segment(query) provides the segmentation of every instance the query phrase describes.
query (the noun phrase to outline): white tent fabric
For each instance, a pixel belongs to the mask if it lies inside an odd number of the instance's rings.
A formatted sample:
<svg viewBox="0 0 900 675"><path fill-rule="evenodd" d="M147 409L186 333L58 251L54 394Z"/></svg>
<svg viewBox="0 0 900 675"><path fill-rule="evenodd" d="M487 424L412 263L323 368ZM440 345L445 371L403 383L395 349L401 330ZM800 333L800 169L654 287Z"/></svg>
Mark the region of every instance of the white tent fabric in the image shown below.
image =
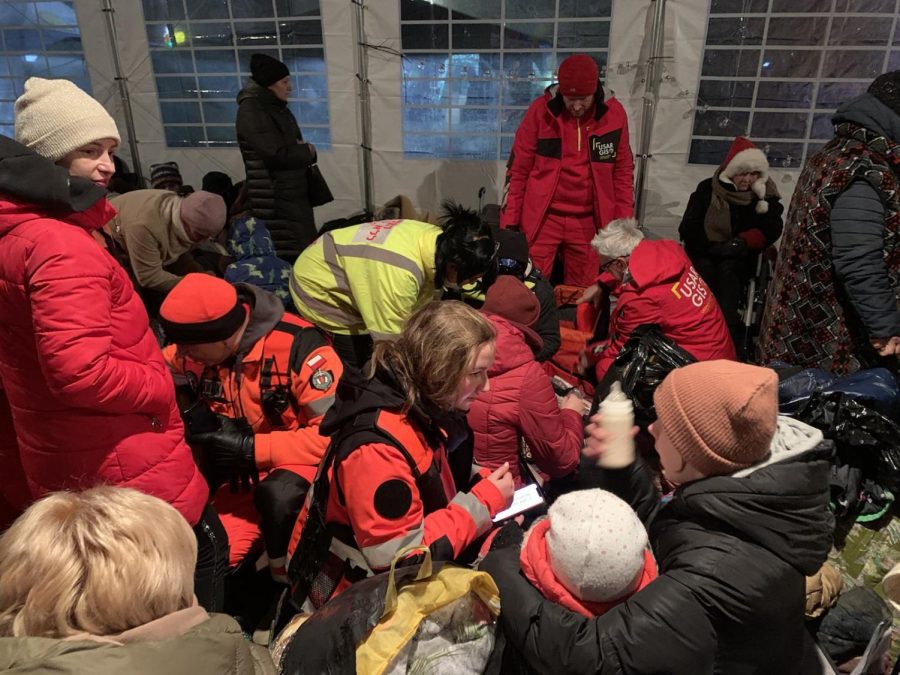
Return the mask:
<svg viewBox="0 0 900 675"><path fill-rule="evenodd" d="M688 197L698 181L711 175L711 167L687 164L709 0L667 0L663 78L655 121L648 178L645 225L660 235L677 238L677 227ZM486 188L485 203L499 201L505 169L503 161L465 161L446 159L406 159L403 152L400 56L369 49L368 53L372 122L374 200L376 206L401 193L409 196L418 207L434 211L441 200L449 197L474 207L480 186ZM357 80L357 46L354 37L354 4L349 0L321 0L322 20L327 68L332 149L320 154L319 164L337 199L316 210L317 223L358 211L363 207L362 156ZM140 0L113 0L120 58L131 96L137 140L143 168L160 161L177 160L186 181L196 186L205 172L218 169L236 177L243 177L243 166L237 148L168 148L165 141ZM647 0L614 0L606 87L624 104L630 116L632 147L637 151L646 57L654 2ZM102 4L95 0L74 0L94 94L125 127ZM383 0L365 2L366 42L400 51L400 3ZM797 171L773 168L773 176L786 201L794 187ZM122 146L127 159L127 143Z"/></svg>

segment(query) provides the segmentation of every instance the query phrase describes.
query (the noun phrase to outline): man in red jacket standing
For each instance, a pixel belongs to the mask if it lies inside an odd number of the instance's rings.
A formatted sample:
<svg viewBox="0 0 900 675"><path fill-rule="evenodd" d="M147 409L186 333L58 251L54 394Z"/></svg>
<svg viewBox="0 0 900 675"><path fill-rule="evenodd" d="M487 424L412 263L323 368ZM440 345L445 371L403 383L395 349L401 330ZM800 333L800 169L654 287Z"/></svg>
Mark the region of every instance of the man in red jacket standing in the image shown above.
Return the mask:
<svg viewBox="0 0 900 675"><path fill-rule="evenodd" d="M596 367L598 381L603 379L621 349L638 326L657 323L665 335L700 361L720 359L736 360L735 349L724 317L714 297L679 244L669 240L646 241L635 219L621 219L612 222L594 237L592 244L602 260L601 270L619 281L616 291L618 300L610 318L610 343L602 353Z"/></svg>
<svg viewBox="0 0 900 675"><path fill-rule="evenodd" d="M501 216L501 227L523 230L527 238L532 259L546 278L550 277L557 251L562 248L565 283L585 287L593 283L599 262L590 244L593 235L613 219L631 217L633 210L633 156L630 148L627 117L621 104L614 98L605 99L596 62L586 54L567 57L559 67L559 82L532 103L517 131L508 163Z"/></svg>

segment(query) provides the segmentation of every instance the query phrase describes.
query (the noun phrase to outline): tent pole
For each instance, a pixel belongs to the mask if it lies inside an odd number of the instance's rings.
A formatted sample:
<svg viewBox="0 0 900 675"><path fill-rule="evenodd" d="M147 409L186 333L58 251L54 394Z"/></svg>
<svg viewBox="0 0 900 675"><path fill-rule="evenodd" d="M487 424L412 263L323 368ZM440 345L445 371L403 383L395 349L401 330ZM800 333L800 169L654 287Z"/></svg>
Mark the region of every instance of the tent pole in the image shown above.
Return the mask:
<svg viewBox="0 0 900 675"><path fill-rule="evenodd" d="M351 0L355 7L355 28L357 47L357 74L360 108L362 164L363 174L364 207L367 212L374 213L374 195L372 156L372 130L371 107L368 73L368 45L366 40L365 21L365 8L364 0Z"/></svg>
<svg viewBox="0 0 900 675"><path fill-rule="evenodd" d="M645 188L649 170L650 150L655 115L659 94L665 30L665 10L666 0L651 0L655 5L650 39L651 41L643 100L640 142L636 156L635 205L635 218L642 224L646 209Z"/></svg>
<svg viewBox="0 0 900 675"><path fill-rule="evenodd" d="M119 55L117 37L112 0L103 0L103 11L106 17L107 30L110 43L115 74L115 79L118 85L119 93L122 103L133 167L140 185L143 185L143 178L140 157L138 150L133 118L133 113L127 83L127 79L123 74Z"/></svg>

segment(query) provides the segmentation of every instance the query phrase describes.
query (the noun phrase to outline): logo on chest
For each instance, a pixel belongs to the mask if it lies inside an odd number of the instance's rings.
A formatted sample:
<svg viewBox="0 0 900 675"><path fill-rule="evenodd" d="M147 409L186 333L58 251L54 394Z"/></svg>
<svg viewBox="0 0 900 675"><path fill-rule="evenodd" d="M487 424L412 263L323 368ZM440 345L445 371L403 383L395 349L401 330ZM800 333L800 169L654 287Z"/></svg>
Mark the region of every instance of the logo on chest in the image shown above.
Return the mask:
<svg viewBox="0 0 900 675"><path fill-rule="evenodd" d="M621 136L621 128L610 132L601 136L593 135L589 136L590 158L592 162L605 163L614 163L617 156L617 149Z"/></svg>

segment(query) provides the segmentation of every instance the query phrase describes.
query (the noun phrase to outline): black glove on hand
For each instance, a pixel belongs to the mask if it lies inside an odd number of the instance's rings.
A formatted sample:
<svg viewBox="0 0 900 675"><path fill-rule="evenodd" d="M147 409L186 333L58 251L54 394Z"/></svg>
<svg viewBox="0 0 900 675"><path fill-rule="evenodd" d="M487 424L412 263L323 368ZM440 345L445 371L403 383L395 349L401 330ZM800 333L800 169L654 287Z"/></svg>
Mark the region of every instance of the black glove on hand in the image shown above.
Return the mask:
<svg viewBox="0 0 900 675"><path fill-rule="evenodd" d="M205 465L213 475L228 477L233 491L237 491L238 481L246 488L258 482L258 474L255 465L254 433L245 421L224 418L220 430L207 433L194 434L191 439L192 443L201 447Z"/></svg>
<svg viewBox="0 0 900 675"><path fill-rule="evenodd" d="M736 237L727 242L717 242L710 245L710 253L713 257L724 258L738 258L746 256L749 250L746 241L740 237Z"/></svg>

